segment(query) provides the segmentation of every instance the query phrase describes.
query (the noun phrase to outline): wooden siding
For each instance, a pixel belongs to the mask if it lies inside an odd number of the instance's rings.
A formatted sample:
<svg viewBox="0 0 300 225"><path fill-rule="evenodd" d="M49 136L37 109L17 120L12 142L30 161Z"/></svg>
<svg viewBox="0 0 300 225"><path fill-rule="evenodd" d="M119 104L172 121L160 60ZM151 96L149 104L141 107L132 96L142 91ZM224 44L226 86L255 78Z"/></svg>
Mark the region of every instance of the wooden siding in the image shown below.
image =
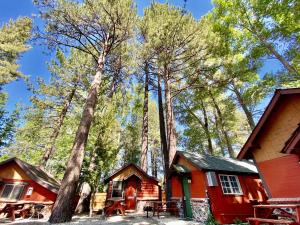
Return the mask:
<svg viewBox="0 0 300 225"><path fill-rule="evenodd" d="M22 200L35 201L55 201L57 195L51 191L50 191L34 181L29 178L25 173L16 163L12 162L7 164L0 167L0 178L2 181L2 185L0 185L0 193L1 193L5 183L22 183L26 184L23 194L21 198ZM29 196L26 195L27 191L29 187L33 187L33 191L31 195Z"/></svg>
<svg viewBox="0 0 300 225"><path fill-rule="evenodd" d="M266 194L258 174L257 175L229 173L223 172L220 174L237 175L240 183L243 194L241 195L224 195L222 189L221 184L219 178L219 174L216 172L218 182L218 186L212 187L207 186L207 180L205 172L197 168L185 159L180 157L174 162L186 166L191 172L191 182L190 184L191 200L195 199L204 198L206 197L206 191L207 189L212 208L213 214L219 223L224 224L234 223L234 220L238 218L243 221L246 221L246 217L253 216L253 209L250 200L257 200L260 202L265 202L267 198ZM180 177L174 173L171 178L172 184L172 199L181 199L183 196L182 187ZM239 209L237 212L237 208Z"/></svg>
<svg viewBox="0 0 300 225"><path fill-rule="evenodd" d="M190 163L185 159L181 157L180 157L177 162L178 164L183 165L188 168L191 172L191 182L189 185L191 198L205 198L206 194L205 192L206 192L205 174ZM178 195L180 192L182 195L182 188L181 184L179 180L177 181L176 182L176 177L174 181L172 181L172 184L174 183L174 186L172 185L172 193L174 189L174 197ZM181 185L177 185L175 184L179 182L180 184Z"/></svg>
<svg viewBox="0 0 300 225"><path fill-rule="evenodd" d="M107 193L107 197L108 199L112 197L112 187L113 181L121 181L125 180L132 175L135 175L141 179L141 180L138 179L139 184L136 186L138 187L137 194L137 200L159 200L160 196L160 189L157 181L146 176L138 170L133 166L130 166L120 171L112 177L111 176L111 180L108 183ZM123 183L123 188L125 188L124 185Z"/></svg>
<svg viewBox="0 0 300 225"><path fill-rule="evenodd" d="M92 203L92 207L93 211L97 211L103 209L105 207L105 203L107 195L107 193L97 193L93 196Z"/></svg>
<svg viewBox="0 0 300 225"><path fill-rule="evenodd" d="M27 176L27 175L16 163L12 162L1 166L0 173L0 180L3 179L7 179L26 180L30 180L29 176Z"/></svg>
<svg viewBox="0 0 300 225"><path fill-rule="evenodd" d="M112 180L117 181L121 181L129 177L133 174L137 176L142 179L146 179L146 176L134 167L132 166L130 166L124 169L125 170L120 171L112 177Z"/></svg>
<svg viewBox="0 0 300 225"><path fill-rule="evenodd" d="M269 189L271 193L271 198L295 198L300 197L300 170L299 159L297 155L292 154L288 154L278 158L257 163L260 170Z"/></svg>
<svg viewBox="0 0 300 225"><path fill-rule="evenodd" d="M255 144L256 148L257 149L253 149L253 154L255 159L257 163L281 157L285 155L285 154L279 152L283 149L285 143L296 128L300 120L300 96L294 95L291 96L283 96L281 101L278 104L269 118L265 126L262 130Z"/></svg>
<svg viewBox="0 0 300 225"><path fill-rule="evenodd" d="M242 221L246 221L246 218L253 216L253 208L250 200L257 200L260 202L265 202L267 198L258 175L248 175L244 174L238 175L239 174L228 173L222 172L222 174L232 175L236 175L238 177L243 194L239 195L227 194L223 194L222 188L219 177L219 173L216 173L218 182L218 186L212 187L207 187L208 193L210 200L213 214L215 218L219 223L223 224L227 224L234 223L234 220L238 218L238 219Z"/></svg>

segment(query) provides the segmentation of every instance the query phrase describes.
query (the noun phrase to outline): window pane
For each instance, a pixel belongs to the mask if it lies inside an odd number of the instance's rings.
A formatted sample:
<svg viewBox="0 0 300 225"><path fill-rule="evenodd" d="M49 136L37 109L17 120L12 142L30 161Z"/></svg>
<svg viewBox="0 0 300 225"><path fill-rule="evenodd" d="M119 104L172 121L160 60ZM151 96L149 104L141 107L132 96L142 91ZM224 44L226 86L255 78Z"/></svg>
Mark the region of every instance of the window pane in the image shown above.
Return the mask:
<svg viewBox="0 0 300 225"><path fill-rule="evenodd" d="M20 199L23 192L24 186L25 185L15 185L15 186L10 197L12 199Z"/></svg>
<svg viewBox="0 0 300 225"><path fill-rule="evenodd" d="M113 186L112 197L122 197L122 181L113 181Z"/></svg>
<svg viewBox="0 0 300 225"><path fill-rule="evenodd" d="M8 184L7 183L4 187L4 189L1 195L1 198L9 198L10 195L13 189L14 185Z"/></svg>

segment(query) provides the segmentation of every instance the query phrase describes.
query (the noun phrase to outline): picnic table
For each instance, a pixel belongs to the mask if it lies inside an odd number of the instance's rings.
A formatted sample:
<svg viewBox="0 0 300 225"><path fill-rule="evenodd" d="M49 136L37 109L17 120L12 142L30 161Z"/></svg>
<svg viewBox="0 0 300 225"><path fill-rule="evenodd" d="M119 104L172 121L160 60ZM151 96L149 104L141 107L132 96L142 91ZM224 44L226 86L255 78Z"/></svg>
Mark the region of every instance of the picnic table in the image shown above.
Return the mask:
<svg viewBox="0 0 300 225"><path fill-rule="evenodd" d="M120 211L123 217L125 214L125 210L124 199L110 199L108 200L109 204L106 205L104 209L104 212L106 216L110 216L112 215L114 211Z"/></svg>
<svg viewBox="0 0 300 225"><path fill-rule="evenodd" d="M175 201L163 201L165 202L159 201L152 201L151 203L153 204L152 208L153 212L153 215L154 217L156 213L159 219L159 214L162 212L170 212L175 214L178 215L179 211L178 209ZM148 211L147 214L148 216Z"/></svg>
<svg viewBox="0 0 300 225"><path fill-rule="evenodd" d="M254 217L248 218L246 219L248 220L250 224L254 224L257 225L261 223L282 224L300 224L300 204L266 204L264 205L254 205ZM287 209L293 210L293 212L288 211ZM276 214L275 212L276 209Z"/></svg>
<svg viewBox="0 0 300 225"><path fill-rule="evenodd" d="M54 202L50 202L32 201L26 201L20 200L22 201L12 200L0 200L0 204L4 205L3 206L1 210L0 208L0 214L5 213L9 217L11 221L15 221L16 215L20 215L23 218L25 218L31 214L33 214L31 216L37 215L38 217L42 214L42 210L45 206L49 206L53 205ZM34 211L33 212L33 213L30 212Z"/></svg>

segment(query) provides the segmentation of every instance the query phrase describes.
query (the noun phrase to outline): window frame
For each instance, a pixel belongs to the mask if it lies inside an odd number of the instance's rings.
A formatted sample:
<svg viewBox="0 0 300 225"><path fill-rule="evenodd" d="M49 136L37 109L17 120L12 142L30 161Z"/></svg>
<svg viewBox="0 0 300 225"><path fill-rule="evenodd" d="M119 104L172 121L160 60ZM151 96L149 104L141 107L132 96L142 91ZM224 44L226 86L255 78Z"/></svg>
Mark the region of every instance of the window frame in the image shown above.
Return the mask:
<svg viewBox="0 0 300 225"><path fill-rule="evenodd" d="M243 191L241 187L239 179L237 175L223 174L219 174L219 179L223 194L226 195L243 195ZM221 176L226 177L230 187L229 187L231 192L230 193L226 193L224 192L224 188L229 188L227 187L223 187L222 180L221 181ZM234 193L233 190L233 186L231 184L230 177L235 177L235 180L237 184L238 190L239 188L239 193Z"/></svg>
<svg viewBox="0 0 300 225"><path fill-rule="evenodd" d="M112 185L111 198L123 198L123 181L115 180L116 181L112 180ZM121 182L121 196L113 196L114 192L114 182Z"/></svg>
<svg viewBox="0 0 300 225"><path fill-rule="evenodd" d="M25 183L20 182L16 183L3 183L3 185L0 192L0 199L15 200L20 200L24 194L26 189L26 185L28 184ZM18 186L22 186L22 190L21 193L20 193L18 198L11 198L11 196L14 191L14 189ZM9 194L7 198L3 198L2 196L5 189L7 185L12 185L13 187Z"/></svg>

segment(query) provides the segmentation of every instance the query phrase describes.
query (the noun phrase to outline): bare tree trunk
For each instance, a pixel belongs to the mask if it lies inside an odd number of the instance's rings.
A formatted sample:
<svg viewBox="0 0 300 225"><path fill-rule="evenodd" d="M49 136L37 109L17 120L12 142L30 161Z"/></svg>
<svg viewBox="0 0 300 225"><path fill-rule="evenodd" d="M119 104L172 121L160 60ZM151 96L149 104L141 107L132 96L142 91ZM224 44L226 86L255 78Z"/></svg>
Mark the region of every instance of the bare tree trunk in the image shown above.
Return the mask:
<svg viewBox="0 0 300 225"><path fill-rule="evenodd" d="M204 108L203 102L201 101L202 102L201 106L203 110L203 115L205 119L206 116L205 122L202 121L191 109L186 106L185 110L186 110L194 117L204 130L207 139L208 145L208 154L213 154L212 140L211 137L210 132L208 126L208 120L206 110ZM204 112L205 110L205 114Z"/></svg>
<svg viewBox="0 0 300 225"><path fill-rule="evenodd" d="M219 119L222 133L224 136L228 151L229 155L231 158L235 158L235 154L231 143L229 135L226 129L225 122L221 111L220 108L216 102L214 97L210 91L209 93L213 102L215 108L217 112L218 118Z"/></svg>
<svg viewBox="0 0 300 225"><path fill-rule="evenodd" d="M144 73L145 71L145 82L144 97L143 116L142 139L142 143L141 148L142 146L141 153L141 167L146 173L147 171L148 165L147 161L148 143L148 108L149 82L149 67L147 62L145 62Z"/></svg>
<svg viewBox="0 0 300 225"><path fill-rule="evenodd" d="M233 88L234 89L232 89L236 96L238 101L244 112L247 118L249 126L250 126L250 127L252 131L255 127L255 124L252 113L250 111L244 102L243 98L242 97L240 92L234 83L232 84Z"/></svg>
<svg viewBox="0 0 300 225"><path fill-rule="evenodd" d="M219 121L217 116L214 111L215 124L215 128L217 137L217 142L220 147L222 155L225 156L226 156L225 150L221 136L220 132L218 131L220 130L219 125Z"/></svg>
<svg viewBox="0 0 300 225"><path fill-rule="evenodd" d="M77 89L78 84L79 80L79 76L76 80L74 85L71 91L67 97L64 102L63 107L61 111L59 116L58 123L50 137L50 146L46 148L46 150L44 154L41 162L40 167L45 168L49 159L53 154L54 153L56 140L59 134L68 110L70 106L74 96Z"/></svg>
<svg viewBox="0 0 300 225"><path fill-rule="evenodd" d="M203 102L201 99L200 102L202 108L204 120L203 128L204 128L207 138L208 144L208 153L212 155L213 155L213 149L211 136L209 128L207 113Z"/></svg>
<svg viewBox="0 0 300 225"><path fill-rule="evenodd" d="M95 108L97 104L97 99L101 82L102 74L103 69L105 61L105 55L103 51L103 54L99 57L97 71L95 75L88 95L86 101L79 126L77 130L73 145L65 173L55 202L53 208L52 213L49 219L49 223L59 223L71 221L73 212L74 204L74 199L78 183L84 155L85 148L90 128L94 114Z"/></svg>
<svg viewBox="0 0 300 225"><path fill-rule="evenodd" d="M176 153L176 137L175 126L172 101L171 94L171 90L169 82L170 81L166 78L164 83L165 85L165 90L166 110L166 116L167 134L167 138L169 154L169 162L172 163L172 161Z"/></svg>
<svg viewBox="0 0 300 225"><path fill-rule="evenodd" d="M157 150L156 148L152 148L151 153L151 161L152 173L152 177L153 175L156 179L157 177Z"/></svg>
<svg viewBox="0 0 300 225"><path fill-rule="evenodd" d="M158 98L159 118L160 134L161 142L161 146L163 155L164 163L164 169L165 175L164 173L165 179L165 193L169 193L170 191L170 182L168 181L169 173L169 154L167 140L165 124L164 113L162 97L161 83L161 79L159 74L158 76ZM167 194L167 200L171 199L170 198L170 194Z"/></svg>

